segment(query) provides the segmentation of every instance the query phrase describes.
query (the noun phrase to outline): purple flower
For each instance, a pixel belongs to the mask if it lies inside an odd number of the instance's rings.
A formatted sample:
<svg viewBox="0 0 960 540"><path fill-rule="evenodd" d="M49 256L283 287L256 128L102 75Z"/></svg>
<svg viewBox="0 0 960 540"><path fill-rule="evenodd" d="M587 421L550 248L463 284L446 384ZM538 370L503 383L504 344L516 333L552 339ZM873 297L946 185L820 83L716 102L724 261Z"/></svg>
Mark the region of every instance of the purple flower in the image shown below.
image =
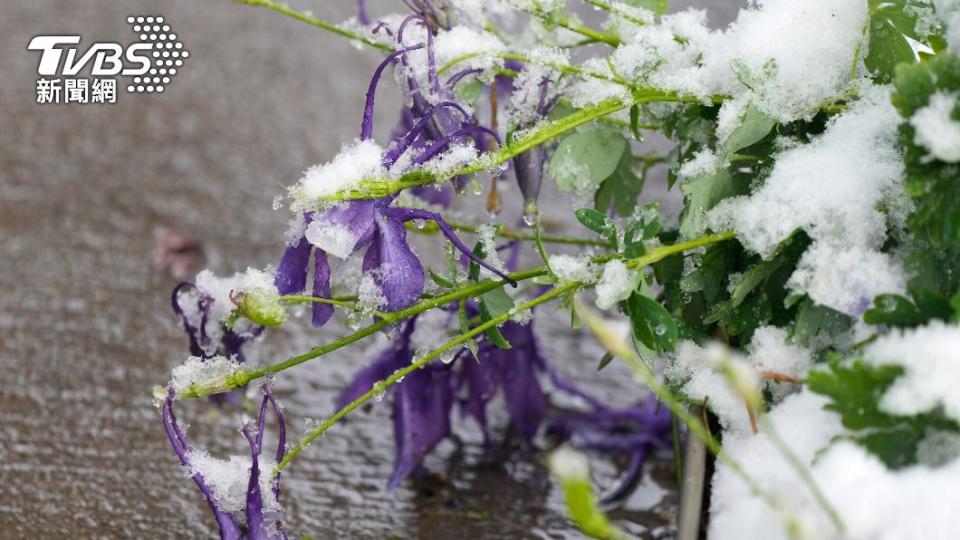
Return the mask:
<svg viewBox="0 0 960 540"><path fill-rule="evenodd" d="M650 453L659 449L670 448L670 412L652 395L633 407L621 408L608 407L595 402L589 411L565 411L558 413L547 423L546 430L547 436L558 444L567 442L584 451L628 456L630 460L627 471L618 485L604 497L604 502L614 501L629 493L640 476L644 462Z"/></svg>
<svg viewBox="0 0 960 540"><path fill-rule="evenodd" d="M223 319L235 308L228 298L216 298L195 283L184 281L175 286L171 295L171 306L179 318L188 337L189 350L191 355L207 360L217 355L235 359L239 362L245 362L242 346L262 335L263 327L242 319L237 321L229 328L223 324ZM228 401L235 404L240 404L243 393L242 389L223 395L218 395L210 397L218 404ZM209 285L211 280L223 281L205 272L198 275L198 280Z"/></svg>
<svg viewBox="0 0 960 540"><path fill-rule="evenodd" d="M524 216L526 221L530 222L537 213L537 202L542 181L543 173L547 150L543 145L539 145L519 155L513 159L513 163L516 179L524 201ZM540 84L539 100L537 104L535 117L521 127L525 128L530 127L545 117L556 103L559 94L548 100L547 98L548 90L551 80L545 77Z"/></svg>
<svg viewBox="0 0 960 540"><path fill-rule="evenodd" d="M453 373L447 365L429 364L423 368L415 371L390 389L392 396L392 414L396 454L394 469L388 482L388 489L392 489L414 472L420 469L423 458L451 432L450 415L454 400ZM411 339L416 323L416 317L407 321L392 346L375 359L372 364L357 374L349 386L337 397L336 408L341 408L369 390L377 383L412 361Z"/></svg>
<svg viewBox="0 0 960 540"><path fill-rule="evenodd" d="M187 469L209 505L218 524L221 539L278 540L287 538L280 522L281 513L279 503L280 491L279 478L269 478L270 471L261 471L262 464L263 437L268 406L273 409L279 421L278 442L275 458L278 463L285 455L285 424L281 408L267 386L263 385L261 389L264 394L259 413L256 433L251 433L250 426L245 424L242 431L250 446L250 457L249 466L236 466L243 459L238 457L228 462L219 462L204 452L193 449L178 424L173 408L176 393L171 389L162 405L162 419L167 436L182 465ZM241 476L246 470L250 470L245 479ZM241 482L240 486L234 485L237 481Z"/></svg>
<svg viewBox="0 0 960 540"><path fill-rule="evenodd" d="M423 291L425 280L423 267L407 242L404 223L413 220L433 220L452 244L470 259L509 281L507 276L475 255L459 238L439 214L427 210L393 207L394 196L374 200L349 201L316 214L305 213L306 233L287 248L278 266L275 282L280 294L293 294L305 290L311 255L314 263L313 296L325 298L330 296L330 267L327 257L331 254L344 258L364 248L363 272L373 278L383 300L378 309L389 312L403 309L418 301ZM402 120L405 131L395 133L393 143L383 157L383 166L389 170L402 155L412 149L419 152L411 161L412 166L420 165L442 152L457 140L470 138L484 150L487 136L499 140L496 133L473 122L464 108L449 98L428 107L415 78L407 77L414 103ZM377 86L386 67L398 60L406 65L406 54L425 48L422 44L400 48L381 63L375 71L368 90L361 125L361 140L370 139L373 131L373 113ZM430 22L422 14L408 17L400 26L397 39L400 44L405 26L411 22L427 25L427 54L432 59L432 37ZM330 304L313 303L312 323L322 327L334 313ZM444 93L439 85L434 64L431 60L429 69L432 93L452 98L452 92Z"/></svg>

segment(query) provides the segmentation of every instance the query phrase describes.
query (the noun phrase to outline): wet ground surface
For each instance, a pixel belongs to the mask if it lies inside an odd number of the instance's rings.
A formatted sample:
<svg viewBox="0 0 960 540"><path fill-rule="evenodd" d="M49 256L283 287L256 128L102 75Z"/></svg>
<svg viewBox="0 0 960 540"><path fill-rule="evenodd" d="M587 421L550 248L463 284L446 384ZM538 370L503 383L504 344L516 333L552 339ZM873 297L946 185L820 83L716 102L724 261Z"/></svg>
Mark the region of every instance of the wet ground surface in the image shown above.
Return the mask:
<svg viewBox="0 0 960 540"><path fill-rule="evenodd" d="M271 208L272 198L311 164L328 159L358 128L362 94L380 55L355 49L335 37L270 12L221 1L30 1L0 3L0 408L0 536L7 538L115 537L201 537L215 534L209 513L192 483L181 474L163 433L149 391L186 357L186 341L168 306L168 294L176 280L154 267L151 257L157 231L164 226L183 231L202 241L208 266L221 274L276 262L288 216ZM444 443L426 463L445 477L385 491L393 457L388 407L376 406L319 440L292 465L284 481L287 530L319 538L432 538L575 537L538 453L509 444L499 451L510 458L497 465L486 464L472 425L457 426L461 441ZM35 34L81 33L84 41L127 41L127 14L163 14L193 54L163 95L120 95L116 106L35 105L36 57L25 46ZM333 397L348 378L384 343L380 340L306 364L275 382L294 434L301 433L304 419L330 415ZM539 322L538 331L548 356L570 377L615 400L630 401L637 391L616 366L597 378L591 373L601 350L590 340L568 329L561 315ZM650 468L641 486L615 517L624 528L642 537L669 537L674 498L669 464L664 459ZM235 414L217 415L205 401L180 408L194 442L220 452L240 452L244 448ZM348 332L340 323L318 332L294 323L248 351L251 361L273 362ZM385 134L394 123L398 96L385 90L377 114L378 133ZM324 0L313 7L332 21L349 17L353 2ZM600 462L596 471L599 484L613 484L619 464ZM552 216L568 215L571 202L552 196L545 207ZM728 17L729 9L711 11L715 18Z"/></svg>

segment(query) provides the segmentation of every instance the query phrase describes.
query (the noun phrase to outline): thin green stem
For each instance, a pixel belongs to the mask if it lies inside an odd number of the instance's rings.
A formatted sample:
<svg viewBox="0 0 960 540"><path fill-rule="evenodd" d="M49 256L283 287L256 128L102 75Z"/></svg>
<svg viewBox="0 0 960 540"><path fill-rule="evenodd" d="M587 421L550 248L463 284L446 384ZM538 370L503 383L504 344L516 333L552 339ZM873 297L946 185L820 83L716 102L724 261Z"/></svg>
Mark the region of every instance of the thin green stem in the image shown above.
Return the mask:
<svg viewBox="0 0 960 540"><path fill-rule="evenodd" d="M351 308L355 308L356 306L355 302L330 298L326 298L303 295L281 295L280 301L288 304L307 303L321 303Z"/></svg>
<svg viewBox="0 0 960 540"><path fill-rule="evenodd" d="M529 14L538 17L549 25L553 25L561 27L595 41L604 43L615 48L621 44L621 40L618 36L599 31L583 25L569 17L565 14L557 12L548 12L537 6L530 8L518 8Z"/></svg>
<svg viewBox="0 0 960 540"><path fill-rule="evenodd" d="M596 246L610 248L610 244L602 240L583 238L564 236L554 236L544 235L539 237L540 241L548 243L587 246ZM502 228L498 231L497 236L508 239L526 241L537 241L537 234L525 233L506 228ZM478 234L477 227L471 225L452 222L447 223L455 230L472 234Z"/></svg>
<svg viewBox="0 0 960 540"><path fill-rule="evenodd" d="M507 281L493 280L485 280L466 287L424 300L406 309L394 312L380 314L382 319L353 333L283 361L257 368L240 370L228 376L224 385L200 385L196 388L190 388L177 396L181 398L196 398L245 386L254 380L272 374L278 373L322 356L356 342L401 321L429 310L461 300L475 297L504 286ZM677 244L655 248L643 256L628 261L627 266L634 268L655 263L667 257L683 251L719 242L732 238L733 233L722 233L707 236ZM510 279L516 282L524 281L549 274L549 268L542 266L508 274ZM614 255L597 256L591 260L596 263L604 263L617 257Z"/></svg>
<svg viewBox="0 0 960 540"><path fill-rule="evenodd" d="M432 361L438 358L445 352L464 343L487 330L504 323L512 317L512 310L492 318L461 335L449 341L425 355L414 360L407 366L396 371L386 379L375 384L365 393L339 410L307 434L291 448L273 470L274 476L282 470L302 451L314 440L352 411L386 390L414 371L423 367ZM580 282L571 282L555 288L517 307L517 311L530 309L574 290L582 285Z"/></svg>
<svg viewBox="0 0 960 540"><path fill-rule="evenodd" d="M360 181L356 187L320 198L327 201L338 201L381 198L411 188L443 181L457 176L474 174L497 166L504 163L528 150L591 121L627 107L627 104L620 100L607 100L597 105L579 110L567 116L533 129L494 152L483 155L472 163L458 168L437 172L425 167L412 170L396 179L370 179Z"/></svg>
<svg viewBox="0 0 960 540"><path fill-rule="evenodd" d="M571 74L603 80L630 87L630 83L620 77L614 76L609 76L605 74L587 70L578 66L534 58L523 54L515 53L474 52L461 55L452 59L440 67L437 71L437 75L441 75L461 63L476 58L485 56L507 60L513 60L525 63L540 65L548 67L567 74Z"/></svg>
<svg viewBox="0 0 960 540"><path fill-rule="evenodd" d="M604 11L621 17L639 26L646 26L648 22L625 12L617 7L608 3L598 0L582 0L586 3L594 6Z"/></svg>
<svg viewBox="0 0 960 540"><path fill-rule="evenodd" d="M781 513L790 526L797 522L786 510L777 498L758 484L742 465L725 451L718 440L710 432L699 418L694 417L667 386L663 384L649 366L639 359L636 354L623 338L608 330L600 317L581 304L577 304L577 312L607 350L623 360L630 366L639 382L649 388L670 410L673 415L687 426L689 432L703 442L707 449L723 462L748 486L752 493L766 501L770 506Z"/></svg>
<svg viewBox="0 0 960 540"><path fill-rule="evenodd" d="M387 52L393 52L394 48L355 31L342 27L338 25L318 18L310 14L296 10L282 3L269 0L233 0L237 3L257 7L263 7L341 36L353 41Z"/></svg>

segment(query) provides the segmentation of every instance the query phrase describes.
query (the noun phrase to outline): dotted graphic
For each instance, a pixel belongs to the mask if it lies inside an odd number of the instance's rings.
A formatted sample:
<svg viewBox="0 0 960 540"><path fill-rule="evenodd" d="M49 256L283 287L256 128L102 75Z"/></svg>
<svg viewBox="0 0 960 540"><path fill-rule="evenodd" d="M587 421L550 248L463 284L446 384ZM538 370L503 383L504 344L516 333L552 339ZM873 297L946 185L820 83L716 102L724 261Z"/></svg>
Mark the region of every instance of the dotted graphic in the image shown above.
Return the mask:
<svg viewBox="0 0 960 540"><path fill-rule="evenodd" d="M140 42L153 44L149 54L150 66L146 74L133 77L126 88L129 93L162 93L190 54L184 47L163 16L143 16L127 16L127 23L131 25L132 30L138 37Z"/></svg>

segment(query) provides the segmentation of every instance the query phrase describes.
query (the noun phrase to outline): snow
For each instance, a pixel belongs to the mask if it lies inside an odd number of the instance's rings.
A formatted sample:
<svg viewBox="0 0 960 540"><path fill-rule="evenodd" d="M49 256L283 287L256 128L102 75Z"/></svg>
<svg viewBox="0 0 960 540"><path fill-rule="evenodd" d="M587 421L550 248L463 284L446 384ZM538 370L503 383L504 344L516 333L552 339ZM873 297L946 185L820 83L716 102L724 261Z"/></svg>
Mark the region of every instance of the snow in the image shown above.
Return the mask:
<svg viewBox="0 0 960 540"><path fill-rule="evenodd" d="M513 81L513 91L510 97L510 121L520 126L528 126L536 123L540 118L538 109L543 81L547 80L552 88L558 77L558 71L553 66L565 66L570 64L568 53L560 49L543 47L533 48L527 55L531 61L526 63L524 68ZM514 139L521 137L521 133L514 133Z"/></svg>
<svg viewBox="0 0 960 540"><path fill-rule="evenodd" d="M810 368L813 362L811 351L799 345L788 343L788 331L772 326L766 326L757 328L747 349L749 353L748 362L760 372L771 372L802 379ZM771 391L774 401L778 401L794 390L794 385L786 383L777 383L770 381L765 381L765 386Z"/></svg>
<svg viewBox="0 0 960 540"><path fill-rule="evenodd" d="M357 140L347 143L331 161L325 164L315 165L308 169L293 192L295 198L310 200L316 200L356 186L360 180L382 178L388 174L382 164L384 150L372 140Z"/></svg>
<svg viewBox="0 0 960 540"><path fill-rule="evenodd" d="M425 163L422 168L432 173L438 178L444 179L455 174L462 168L472 163L479 155L475 145L464 143L458 143L450 145L446 151L435 156Z"/></svg>
<svg viewBox="0 0 960 540"><path fill-rule="evenodd" d="M787 398L770 412L768 418L786 445L810 473L814 481L841 518L845 529L842 535L837 532L805 483L763 430L758 435L732 434L724 436L724 447L729 456L753 477L783 508L781 513L772 510L767 502L752 494L748 487L726 464L719 462L713 481L708 537L714 540L741 539L745 531L750 531L751 537L775 540L793 538L845 538L855 540L944 540L955 537L952 501L960 497L960 459L954 458L936 468L916 464L893 472L861 447L846 441L830 442L844 432L837 415L822 408L827 402L823 397L804 391ZM784 516L793 519L800 529L793 536L785 529Z"/></svg>
<svg viewBox="0 0 960 540"><path fill-rule="evenodd" d="M247 490L250 478L251 456L235 455L225 459L216 458L204 450L192 448L187 453L192 467L191 474L199 473L211 489L215 500L223 511L242 515L245 509ZM259 483L265 512L280 511L279 503L273 495L271 476L270 472L277 463L261 456L257 463L260 470Z"/></svg>
<svg viewBox="0 0 960 540"><path fill-rule="evenodd" d="M579 281L585 283L593 283L597 281L599 270L595 264L590 261L589 257L583 256L575 256L561 254L557 255L550 255L548 259L549 266L553 273L562 281Z"/></svg>
<svg viewBox="0 0 960 540"><path fill-rule="evenodd" d="M501 259L497 250L496 242L497 230L495 226L491 224L485 224L477 227L476 230L479 241L485 254L485 261L501 272L506 273L507 271L505 264ZM480 277L487 279L500 279L497 275L484 267L480 267Z"/></svg>
<svg viewBox="0 0 960 540"><path fill-rule="evenodd" d="M903 366L905 371L886 392L880 402L881 409L893 414L910 415L925 413L942 406L945 415L960 422L960 366L960 327L934 321L924 326L908 330L895 330L879 338L864 350L864 360L874 365L894 364Z"/></svg>
<svg viewBox="0 0 960 540"><path fill-rule="evenodd" d="M766 371L802 379L812 364L812 356L810 351L798 345L788 343L787 330L766 325L757 329L747 349L747 355L729 349L718 343L710 343L702 347L691 341L684 341L679 344L673 358L667 365L665 373L668 380L680 386L687 397L696 401L707 400L708 407L717 415L726 433L748 433L752 430L747 409L747 401L756 398L761 385L760 376ZM762 384L770 391L775 404L796 390L796 385L766 381Z"/></svg>
<svg viewBox="0 0 960 540"><path fill-rule="evenodd" d="M604 264L601 277L595 289L597 307L604 310L612 308L619 302L628 298L640 283L641 276L639 271L628 269L622 261L614 259Z"/></svg>
<svg viewBox="0 0 960 540"><path fill-rule="evenodd" d="M692 178L705 174L714 172L720 168L723 164L718 156L711 149L704 149L694 154L693 158L683 164L678 172L678 176L685 179Z"/></svg>
<svg viewBox="0 0 960 540"><path fill-rule="evenodd" d="M306 228L305 237L314 246L341 259L347 258L353 251L357 241L356 234L346 226L340 223L326 222L315 220Z"/></svg>
<svg viewBox="0 0 960 540"><path fill-rule="evenodd" d="M960 122L950 117L957 104L957 96L938 92L931 96L929 105L916 111L909 121L916 131L914 142L927 149L932 157L948 163L955 163L960 161Z"/></svg>
<svg viewBox="0 0 960 540"><path fill-rule="evenodd" d="M707 28L705 11L689 10L662 18L661 24L639 28L620 49L615 58L625 69L622 74L659 88L671 89L707 100L713 95L737 96L747 94L759 109L784 122L812 116L821 103L836 98L847 90L858 65L855 56L867 19L867 4L859 0L821 0L817 2L790 0L761 0L756 7L742 10L736 21L723 31L712 31Z"/></svg>
<svg viewBox="0 0 960 540"><path fill-rule="evenodd" d="M358 311L365 314L374 312L386 303L386 298L375 280L374 274L378 269L364 274L359 283L357 294L358 299L357 304Z"/></svg>
<svg viewBox="0 0 960 540"><path fill-rule="evenodd" d="M579 452L568 446L562 446L548 455L548 465L552 474L564 481L581 482L589 481L590 476L589 471L589 461L585 454Z"/></svg>
<svg viewBox="0 0 960 540"><path fill-rule="evenodd" d="M708 214L707 222L715 230L733 229L746 247L767 258L773 254L778 244L798 229L804 229L815 242L790 282L795 291L808 293L818 303L855 316L862 315L863 295L903 291L904 276L899 262L879 251L885 239L888 222L901 223L904 216L884 214L879 208L897 209L908 208L900 181L903 169L897 142L898 116L889 101L889 89L873 88L847 111L833 119L824 133L809 143L785 151L776 156L776 164L767 180L750 195L725 200Z"/></svg>
<svg viewBox="0 0 960 540"><path fill-rule="evenodd" d="M219 387L226 382L226 378L242 369L242 365L233 358L227 358L223 356L217 356L207 359L194 356L172 370L172 378L169 385L179 394L190 390L192 386L196 385L200 387Z"/></svg>
<svg viewBox="0 0 960 540"><path fill-rule="evenodd" d="M463 25L453 26L449 31L440 32L434 43L437 66L438 68L459 57L471 54L479 54L481 55L459 64L452 70L455 72L470 68L490 69L502 64L502 60L494 55L506 52L506 46L494 35L485 31L478 31Z"/></svg>

